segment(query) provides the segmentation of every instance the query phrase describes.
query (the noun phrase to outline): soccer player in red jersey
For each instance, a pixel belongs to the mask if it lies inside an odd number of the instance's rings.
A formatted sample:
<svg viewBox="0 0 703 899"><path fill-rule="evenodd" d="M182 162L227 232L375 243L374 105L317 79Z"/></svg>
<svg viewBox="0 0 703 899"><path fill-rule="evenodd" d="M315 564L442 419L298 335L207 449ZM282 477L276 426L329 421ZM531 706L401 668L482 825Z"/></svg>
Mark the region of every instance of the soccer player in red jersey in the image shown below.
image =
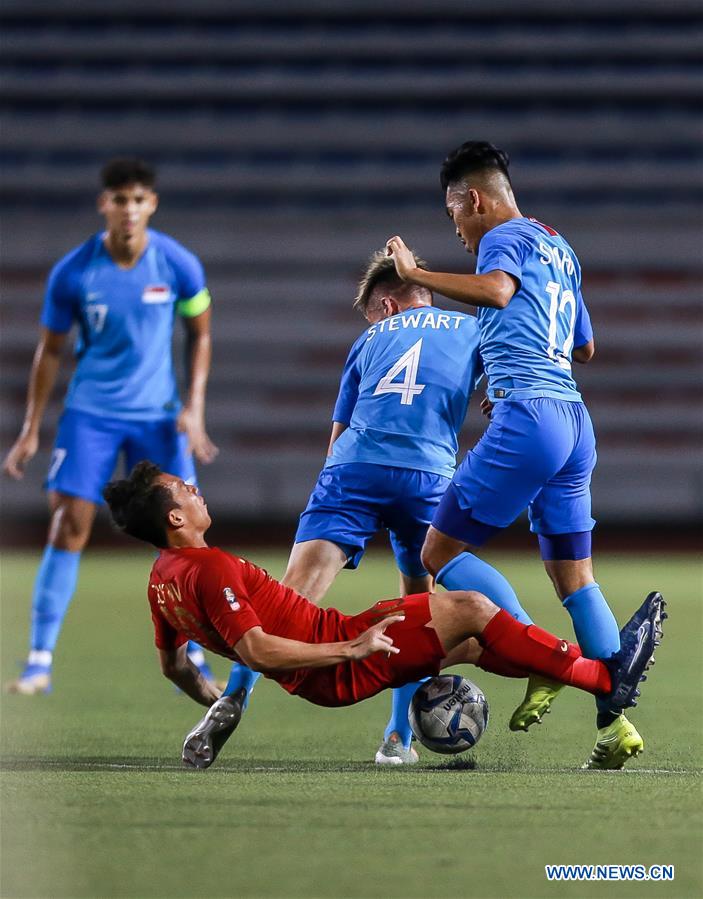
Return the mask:
<svg viewBox="0 0 703 899"><path fill-rule="evenodd" d="M239 661L277 681L286 691L321 706L348 706L390 688L433 675L454 664L469 663L506 676L527 677L532 671L629 706L635 703L638 682L651 661L656 641L661 634L662 600L649 598L622 631L622 650L608 662L584 658L576 645L568 643L533 625L523 625L478 592L423 593L380 602L358 615L346 615L334 608L321 609L250 562L208 546L204 537L211 523L206 504L197 488L145 461L137 464L128 478L110 483L103 492L116 524L125 532L161 549L151 573L148 595L162 672L190 697L211 709L185 740L183 760L194 767L208 767L240 720L242 696L223 696L187 659L186 644L189 639L228 659Z"/></svg>

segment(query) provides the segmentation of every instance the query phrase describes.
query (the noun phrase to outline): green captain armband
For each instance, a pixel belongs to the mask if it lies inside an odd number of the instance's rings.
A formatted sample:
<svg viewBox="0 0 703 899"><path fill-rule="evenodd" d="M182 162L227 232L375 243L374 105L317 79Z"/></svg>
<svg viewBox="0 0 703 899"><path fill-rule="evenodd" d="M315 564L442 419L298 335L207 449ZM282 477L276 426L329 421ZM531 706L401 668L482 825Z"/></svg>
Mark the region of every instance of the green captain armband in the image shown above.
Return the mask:
<svg viewBox="0 0 703 899"><path fill-rule="evenodd" d="M189 299L179 300L177 303L177 311L179 315L190 318L198 316L206 310L211 304L211 298L209 290L205 287L195 295Z"/></svg>

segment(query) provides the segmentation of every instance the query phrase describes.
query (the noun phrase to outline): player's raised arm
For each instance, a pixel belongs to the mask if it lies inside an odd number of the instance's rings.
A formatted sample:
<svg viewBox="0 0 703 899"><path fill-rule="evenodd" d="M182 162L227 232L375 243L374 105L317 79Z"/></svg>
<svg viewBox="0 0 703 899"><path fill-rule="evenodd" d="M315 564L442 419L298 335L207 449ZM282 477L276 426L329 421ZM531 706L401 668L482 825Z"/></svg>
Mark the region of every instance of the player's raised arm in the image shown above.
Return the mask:
<svg viewBox="0 0 703 899"><path fill-rule="evenodd" d="M3 461L3 471L12 478L21 479L24 474L24 468L37 452L39 444L39 432L45 409L56 380L60 364L60 358L67 334L55 332L43 326L34 355L29 380L24 421L19 436Z"/></svg>
<svg viewBox="0 0 703 899"><path fill-rule="evenodd" d="M393 236L386 243L388 253L394 260L398 274L402 279L420 285L454 300L474 306L498 308L505 308L520 285L514 277L500 270L496 270L483 274L463 274L434 272L417 266L411 252L399 236Z"/></svg>
<svg viewBox="0 0 703 899"><path fill-rule="evenodd" d="M253 670L266 672L326 667L354 660L362 660L377 652L398 653L391 637L384 632L390 625L405 620L403 615L388 616L352 640L333 643L312 644L275 636L265 632L259 627L249 629L236 644L234 648L241 660Z"/></svg>

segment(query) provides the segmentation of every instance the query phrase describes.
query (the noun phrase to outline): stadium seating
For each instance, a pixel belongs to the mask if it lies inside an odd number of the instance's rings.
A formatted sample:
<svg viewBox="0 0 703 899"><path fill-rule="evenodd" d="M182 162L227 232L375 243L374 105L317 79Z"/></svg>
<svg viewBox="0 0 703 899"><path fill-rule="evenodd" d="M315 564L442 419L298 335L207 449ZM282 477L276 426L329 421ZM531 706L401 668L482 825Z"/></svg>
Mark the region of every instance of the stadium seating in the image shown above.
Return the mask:
<svg viewBox="0 0 703 899"><path fill-rule="evenodd" d="M110 155L141 153L158 167L163 206L154 223L200 253L216 303L215 355L208 419L222 456L202 477L217 512L253 519L290 519L302 506L324 455L338 376L348 347L364 323L350 308L365 257L394 233L401 233L434 267L460 269L468 264L443 213L437 173L444 152L469 137L488 138L510 150L521 208L563 231L580 254L599 348L594 364L578 372L599 434L600 461L595 485L598 516L613 523L693 521L701 505L700 322L701 260L700 4L686 1L503 2L499 21L493 3L403 0L401 17L389 0L350 3L278 2L149 0L74 4L59 0L4 0L3 95L0 105L3 219L2 444L8 447L20 421L44 278L51 264L98 226L93 207L99 165ZM19 516L43 509L41 495L24 484L4 489L5 510ZM475 408L463 441L467 446L482 430ZM31 475L38 486L46 451Z"/></svg>

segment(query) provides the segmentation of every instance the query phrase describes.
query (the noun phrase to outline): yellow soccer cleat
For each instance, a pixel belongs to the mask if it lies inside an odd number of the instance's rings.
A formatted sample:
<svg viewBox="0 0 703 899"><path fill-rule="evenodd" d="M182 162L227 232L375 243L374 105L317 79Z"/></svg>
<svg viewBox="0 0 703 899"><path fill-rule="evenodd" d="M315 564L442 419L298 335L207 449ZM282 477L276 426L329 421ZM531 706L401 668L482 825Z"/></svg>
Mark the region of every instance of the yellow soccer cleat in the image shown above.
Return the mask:
<svg viewBox="0 0 703 899"><path fill-rule="evenodd" d="M617 770L622 769L628 759L636 757L644 748L644 741L634 726L622 713L612 724L607 727L598 730L597 740L589 758L582 767L583 769L606 770Z"/></svg>
<svg viewBox="0 0 703 899"><path fill-rule="evenodd" d="M537 675L530 675L525 696L522 702L514 712L508 725L511 731L527 731L530 726L536 723L541 723L543 716L549 712L552 703L564 685Z"/></svg>

